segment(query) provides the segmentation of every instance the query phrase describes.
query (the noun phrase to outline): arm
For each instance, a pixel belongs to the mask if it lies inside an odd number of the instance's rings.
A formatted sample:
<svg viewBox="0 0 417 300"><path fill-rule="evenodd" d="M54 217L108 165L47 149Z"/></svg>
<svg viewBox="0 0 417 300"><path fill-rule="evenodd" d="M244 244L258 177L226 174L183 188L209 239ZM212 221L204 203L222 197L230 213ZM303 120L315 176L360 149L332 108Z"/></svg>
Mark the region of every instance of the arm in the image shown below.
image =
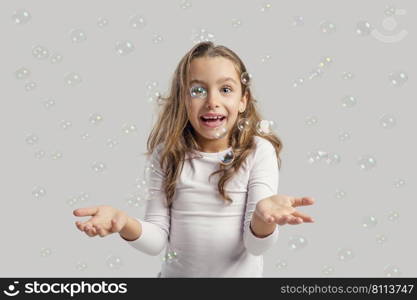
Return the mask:
<svg viewBox="0 0 417 300"><path fill-rule="evenodd" d="M164 248L168 239L170 228L170 210L165 206L166 198L165 193L163 190L163 184L164 176L159 163L159 152L157 148L152 155L150 160L154 167L154 169L150 171L149 186L150 199L146 202L146 210L144 220L141 220L137 218L129 218L127 223L120 233L121 238L136 249L147 254L155 256L159 254Z"/></svg>
<svg viewBox="0 0 417 300"><path fill-rule="evenodd" d="M269 224L264 222L258 217L254 213L257 203L263 199L271 196L277 194L278 190L279 172L275 149L271 143L263 138L259 138L252 162L248 185L248 194L245 214L244 229L243 237L245 246L250 253L254 255L260 255L270 248L277 241L278 235L278 226L275 224Z"/></svg>

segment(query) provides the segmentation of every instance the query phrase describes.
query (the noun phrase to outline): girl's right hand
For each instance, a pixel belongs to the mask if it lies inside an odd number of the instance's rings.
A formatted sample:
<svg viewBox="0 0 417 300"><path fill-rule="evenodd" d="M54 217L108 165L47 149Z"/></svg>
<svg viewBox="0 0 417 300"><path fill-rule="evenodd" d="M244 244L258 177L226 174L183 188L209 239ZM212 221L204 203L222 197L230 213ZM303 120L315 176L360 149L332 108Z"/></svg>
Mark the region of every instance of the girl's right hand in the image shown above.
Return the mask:
<svg viewBox="0 0 417 300"><path fill-rule="evenodd" d="M90 219L84 222L76 221L75 223L77 227L80 231L84 231L88 236L93 237L98 234L100 237L104 237L108 235L116 232L120 232L124 227L128 221L128 217L126 213L110 206L95 206L91 207L79 208L73 211L73 214L80 217L85 216L92 216Z"/></svg>

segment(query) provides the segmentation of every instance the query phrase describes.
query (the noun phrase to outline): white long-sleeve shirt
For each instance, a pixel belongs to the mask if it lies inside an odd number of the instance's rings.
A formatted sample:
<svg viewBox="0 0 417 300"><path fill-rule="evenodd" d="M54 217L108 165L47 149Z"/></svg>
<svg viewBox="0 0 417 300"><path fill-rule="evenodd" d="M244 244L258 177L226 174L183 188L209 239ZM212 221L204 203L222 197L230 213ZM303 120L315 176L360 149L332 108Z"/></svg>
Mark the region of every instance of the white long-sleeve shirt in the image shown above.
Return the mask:
<svg viewBox="0 0 417 300"><path fill-rule="evenodd" d="M177 183L172 206L169 210L165 205L166 198L163 188L163 172L159 164L160 151L154 151L150 159L155 168L149 179L149 190L153 195L147 203L144 220L137 218L142 226L142 232L138 239L126 242L136 249L150 255L159 255L165 248L165 255L170 251L175 251L176 257L164 261L158 277L263 277L263 253L276 242L278 235L278 225L273 233L263 238L256 237L250 228L250 222L258 201L277 193L278 189L279 173L275 149L269 141L261 137L255 136L256 149L249 155L237 173L225 185L225 189L234 202L229 205L222 199L218 191L217 184L220 174L216 174L209 179L209 175L219 169L219 156L227 153L232 148L216 153L196 152L200 154L195 158L185 161L181 174Z"/></svg>

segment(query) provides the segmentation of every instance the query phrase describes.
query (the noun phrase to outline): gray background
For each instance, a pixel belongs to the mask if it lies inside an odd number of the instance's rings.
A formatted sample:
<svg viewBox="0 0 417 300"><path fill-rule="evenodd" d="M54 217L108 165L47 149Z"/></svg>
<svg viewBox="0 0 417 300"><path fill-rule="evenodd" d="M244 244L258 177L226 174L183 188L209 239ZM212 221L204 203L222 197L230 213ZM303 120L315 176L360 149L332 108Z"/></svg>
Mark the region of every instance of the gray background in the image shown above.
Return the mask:
<svg viewBox="0 0 417 300"><path fill-rule="evenodd" d="M193 30L204 29L213 34L215 43L225 45L238 53L253 76L253 90L264 118L277 122L276 131L284 143L279 193L297 196L313 196L318 202L313 206L299 209L315 217L317 223L282 226L278 243L265 253L265 277L353 277L416 276L415 189L416 143L412 128L416 128L415 1L323 1L189 1L190 7L182 8L182 1L50 1L0 1L1 57L1 173L2 177L0 275L4 277L44 276L59 277L155 277L160 267L161 257L147 256L124 243L118 235L90 238L76 229L72 212L77 207L106 204L125 210L132 216L143 216L144 208L129 205L126 200L127 195L137 192L136 182L144 175L146 140L155 119L155 106L148 101L147 82L157 81L156 90L165 94L177 62L193 46ZM395 43L388 43L371 35L359 36L355 31L360 20L369 21L377 31L389 36L406 29L409 35ZM324 161L309 164L307 154L318 149L339 154L341 162L329 165ZM406 10L407 14L394 17L399 24L390 32L381 25L388 5ZM41 61L33 56L32 48L37 45L45 46L51 54L60 53L64 60L53 65L49 58ZM123 57L115 52L115 42L129 39L135 46L134 51ZM409 79L401 86L392 86L388 74L397 70L405 71ZM358 156L371 154L377 162L373 169L365 171L358 167ZM308 79L308 75L325 56L333 59L318 78ZM25 24L14 24L13 12L21 7L31 13L31 19ZM72 43L69 32L76 28L84 29L87 38L83 43ZM389 130L380 126L380 117L387 113L395 115L396 125ZM68 86L63 78L71 71L80 74L82 83L74 87ZM136 14L144 15L146 27L133 29L129 24L129 18ZM289 248L290 238L299 234L308 242L296 251ZM356 96L357 104L350 108L342 108L341 99L347 95ZM378 223L371 228L362 228L362 218L373 215ZM327 20L335 25L334 33L322 33L320 23ZM350 249L353 254L351 260L341 261L338 252L340 248ZM107 164L104 172L94 172L90 164L99 160ZM22 67L29 69L31 73L27 79L17 79L15 72ZM72 205L67 200L86 192L89 197ZM107 258L111 255L120 259L121 264L110 269ZM138 130L128 135L122 131L124 124L134 124ZM103 117L99 124L92 124L88 118L94 112ZM32 190L39 186L45 190L44 196L35 197ZM293 25L293 16L303 16L304 24ZM350 134L350 140L342 141L337 136L344 131ZM304 84L294 89L293 82L303 75ZM98 27L98 17L107 18L108 26ZM56 104L46 110L43 102L53 98ZM25 140L34 133L39 139L32 145ZM119 142L114 148L105 144L109 137ZM308 125L305 120L311 115L317 118L316 124ZM73 125L66 129L61 128L61 120L68 120ZM376 240L377 234L383 234L387 240L380 245ZM36 89L27 91L24 84L34 81ZM343 79L342 72L350 72L355 76L349 80ZM394 211L400 216L396 222L391 221L389 215ZM162 36L162 42L153 43L153 34ZM337 189L345 191L345 198L336 197ZM395 181L402 179L406 183L396 188ZM240 20L241 26L233 27L233 19ZM44 157L36 158L37 151L43 151ZM262 13L262 7L270 3L271 7ZM63 155L53 160L55 150Z"/></svg>

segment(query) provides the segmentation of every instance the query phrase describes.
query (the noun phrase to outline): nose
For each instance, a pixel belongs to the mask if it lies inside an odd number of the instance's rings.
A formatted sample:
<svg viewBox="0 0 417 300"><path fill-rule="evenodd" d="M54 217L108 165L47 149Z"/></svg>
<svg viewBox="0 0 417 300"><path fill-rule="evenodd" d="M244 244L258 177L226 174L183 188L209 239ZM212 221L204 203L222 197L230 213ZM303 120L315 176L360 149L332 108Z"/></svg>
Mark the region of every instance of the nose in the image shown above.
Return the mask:
<svg viewBox="0 0 417 300"><path fill-rule="evenodd" d="M213 108L219 107L218 101L218 97L213 92L209 92L207 96L206 102L206 106L208 110L212 109Z"/></svg>

